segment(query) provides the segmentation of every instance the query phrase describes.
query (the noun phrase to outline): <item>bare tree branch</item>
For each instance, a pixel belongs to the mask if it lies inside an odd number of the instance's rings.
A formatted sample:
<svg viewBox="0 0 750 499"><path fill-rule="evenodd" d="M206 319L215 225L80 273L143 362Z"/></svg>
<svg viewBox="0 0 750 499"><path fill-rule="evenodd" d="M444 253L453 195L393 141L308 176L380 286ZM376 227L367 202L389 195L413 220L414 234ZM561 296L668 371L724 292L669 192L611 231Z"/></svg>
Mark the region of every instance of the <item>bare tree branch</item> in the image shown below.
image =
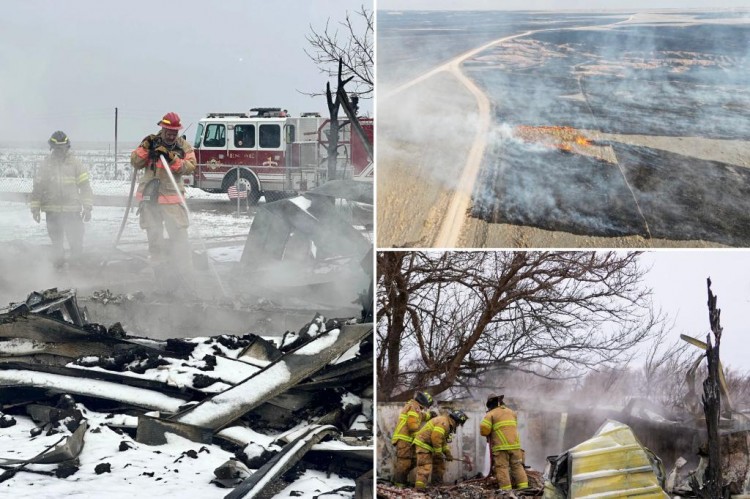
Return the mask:
<svg viewBox="0 0 750 499"><path fill-rule="evenodd" d="M460 386L466 389L483 383L483 374L489 371L511 367L550 376L568 376L582 368L605 369L627 362L630 349L664 328L664 318L651 306L650 291L642 282L644 271L638 265L638 253L590 252L452 252L434 253L412 252L378 253L378 360L377 358L379 400L399 400L410 395L414 389L425 389L437 394Z"/></svg>
<svg viewBox="0 0 750 499"><path fill-rule="evenodd" d="M347 11L344 21L339 22L333 27L329 18L323 31L318 31L310 25L310 33L306 37L311 48L304 52L329 79L339 76L337 70L340 61L342 65L341 77L345 79L351 78L354 90L361 98L371 98L373 94L374 82L374 14L362 5L359 10L354 13L355 18ZM303 91L304 94L314 96L322 95L322 92L314 92Z"/></svg>

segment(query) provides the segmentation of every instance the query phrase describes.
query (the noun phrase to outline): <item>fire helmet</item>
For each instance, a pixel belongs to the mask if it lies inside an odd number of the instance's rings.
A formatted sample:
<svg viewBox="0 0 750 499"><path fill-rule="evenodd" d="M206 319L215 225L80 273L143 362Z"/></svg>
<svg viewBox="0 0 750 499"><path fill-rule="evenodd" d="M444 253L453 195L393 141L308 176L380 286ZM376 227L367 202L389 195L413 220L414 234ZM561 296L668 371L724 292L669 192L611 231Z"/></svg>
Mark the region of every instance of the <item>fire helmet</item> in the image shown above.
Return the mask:
<svg viewBox="0 0 750 499"><path fill-rule="evenodd" d="M170 113L165 114L162 119L157 124L163 128L171 130L179 130L182 128L180 118L178 114L173 112L168 112Z"/></svg>
<svg viewBox="0 0 750 499"><path fill-rule="evenodd" d="M53 133L49 139L48 143L51 149L54 148L59 147L70 148L70 142L68 136L62 131L57 130Z"/></svg>
<svg viewBox="0 0 750 499"><path fill-rule="evenodd" d="M429 393L425 392L417 392L415 395L415 400L421 405L425 407L430 407L433 403L433 398Z"/></svg>
<svg viewBox="0 0 750 499"><path fill-rule="evenodd" d="M449 412L449 417L455 421L457 425L459 425L463 426L466 421L468 420L468 416L461 410L453 410Z"/></svg>
<svg viewBox="0 0 750 499"><path fill-rule="evenodd" d="M486 402L486 406L488 410L490 410L503 404L504 395L490 394L487 398Z"/></svg>

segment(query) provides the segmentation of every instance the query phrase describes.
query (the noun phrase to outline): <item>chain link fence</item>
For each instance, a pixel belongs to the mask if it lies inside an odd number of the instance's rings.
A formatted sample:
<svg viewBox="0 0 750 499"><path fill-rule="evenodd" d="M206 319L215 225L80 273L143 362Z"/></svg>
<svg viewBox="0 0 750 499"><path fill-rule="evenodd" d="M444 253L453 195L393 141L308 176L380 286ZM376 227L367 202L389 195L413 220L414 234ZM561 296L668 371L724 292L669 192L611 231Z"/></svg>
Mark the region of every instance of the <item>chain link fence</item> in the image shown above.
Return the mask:
<svg viewBox="0 0 750 499"><path fill-rule="evenodd" d="M71 151L89 170L91 186L95 196L110 197L128 197L132 168L130 164L130 148L118 153L116 163L114 154L99 150ZM32 191L34 175L44 159L50 153L37 149L0 149L0 193L10 194L3 197L12 200L21 200Z"/></svg>

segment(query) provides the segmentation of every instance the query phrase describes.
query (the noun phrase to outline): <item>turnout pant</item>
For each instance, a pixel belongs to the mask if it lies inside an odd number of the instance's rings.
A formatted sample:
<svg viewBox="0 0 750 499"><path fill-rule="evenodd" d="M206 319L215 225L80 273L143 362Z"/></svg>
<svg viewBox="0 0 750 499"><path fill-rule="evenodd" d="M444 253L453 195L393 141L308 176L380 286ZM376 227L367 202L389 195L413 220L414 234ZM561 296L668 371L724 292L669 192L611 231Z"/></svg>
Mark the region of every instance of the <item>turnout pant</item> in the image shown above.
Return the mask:
<svg viewBox="0 0 750 499"><path fill-rule="evenodd" d="M434 455L433 458L432 475L432 479L431 483L435 485L439 485L443 483L443 479L446 469L446 458Z"/></svg>
<svg viewBox="0 0 750 499"><path fill-rule="evenodd" d="M178 260L180 264L192 266L191 256L187 233L188 221L187 212L181 204L152 204L144 203L140 213L140 227L146 230L149 247L149 252L153 261L164 261L168 259ZM165 241L164 234L165 227L169 238Z"/></svg>
<svg viewBox="0 0 750 499"><path fill-rule="evenodd" d="M407 482L407 478L409 473L413 467L414 454L413 445L410 443L399 439L395 445L396 449L396 463L394 469L394 484L397 486L405 486Z"/></svg>
<svg viewBox="0 0 750 499"><path fill-rule="evenodd" d="M80 213L78 211L72 212L52 212L48 211L46 214L46 227L52 244L54 255L54 264L58 267L64 264L65 259L64 240L67 239L70 250L71 257L76 258L80 257L83 247L83 240L84 228Z"/></svg>
<svg viewBox="0 0 750 499"><path fill-rule="evenodd" d="M499 490L511 490L511 480L514 489L523 489L528 487L528 479L523 464L523 455L521 449L517 450L497 451L493 452L493 471L497 481Z"/></svg>
<svg viewBox="0 0 750 499"><path fill-rule="evenodd" d="M425 488L430 479L430 476L432 472L433 460L431 452L425 449L416 446L416 461L417 467L415 485L416 489L421 489Z"/></svg>
<svg viewBox="0 0 750 499"><path fill-rule="evenodd" d="M183 292L188 293L194 292L194 285L192 281L192 273L193 267L192 254L188 239L187 228L189 223L186 209L181 204L152 204L144 203L141 208L139 221L141 228L145 229L147 234L150 255L157 284L164 292L173 292L179 289ZM168 240L164 236L165 227L168 235Z"/></svg>

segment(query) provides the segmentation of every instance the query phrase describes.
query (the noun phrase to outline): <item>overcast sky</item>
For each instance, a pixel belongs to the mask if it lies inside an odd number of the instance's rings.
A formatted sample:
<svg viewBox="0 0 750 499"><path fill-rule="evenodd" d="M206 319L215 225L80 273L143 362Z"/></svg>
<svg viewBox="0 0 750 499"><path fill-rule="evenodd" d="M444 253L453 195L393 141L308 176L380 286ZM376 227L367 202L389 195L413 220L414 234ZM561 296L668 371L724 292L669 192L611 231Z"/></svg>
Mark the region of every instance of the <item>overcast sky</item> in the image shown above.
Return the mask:
<svg viewBox="0 0 750 499"><path fill-rule="evenodd" d="M582 10L590 10L603 9L610 10L621 9L630 11L640 9L705 8L709 9L724 8L748 8L748 0L716 0L712 1L702 0L608 0L602 1L568 0L426 0L377 0L377 10Z"/></svg>
<svg viewBox="0 0 750 499"><path fill-rule="evenodd" d="M64 129L74 141L111 141L114 134L114 107L120 108L120 140L138 140L156 129L155 123L169 110L180 114L186 126L211 111L242 112L254 107L282 107L296 115L304 111L326 112L325 97L310 98L297 91L323 91L327 79L304 54L311 25L322 32L329 17L333 24L345 18L346 11L356 12L363 3L372 11L372 1L326 0L297 1L223 0L219 2L162 0L158 1L135 0L108 2L97 0L5 0L0 28L0 140L34 140L38 134L43 144L54 130ZM369 101L360 107L371 112L372 106ZM195 124L187 133L192 139Z"/></svg>
<svg viewBox="0 0 750 499"><path fill-rule="evenodd" d="M693 250L675 251L671 250L645 253L642 257L642 263L652 265L645 282L654 289L654 303L676 320L673 337L678 338L681 333L700 338L704 341L709 329L706 283L706 278L711 277L713 293L718 296L718 306L721 310L721 323L724 329L720 354L724 364L745 371L750 371L750 251L718 250Z"/></svg>

